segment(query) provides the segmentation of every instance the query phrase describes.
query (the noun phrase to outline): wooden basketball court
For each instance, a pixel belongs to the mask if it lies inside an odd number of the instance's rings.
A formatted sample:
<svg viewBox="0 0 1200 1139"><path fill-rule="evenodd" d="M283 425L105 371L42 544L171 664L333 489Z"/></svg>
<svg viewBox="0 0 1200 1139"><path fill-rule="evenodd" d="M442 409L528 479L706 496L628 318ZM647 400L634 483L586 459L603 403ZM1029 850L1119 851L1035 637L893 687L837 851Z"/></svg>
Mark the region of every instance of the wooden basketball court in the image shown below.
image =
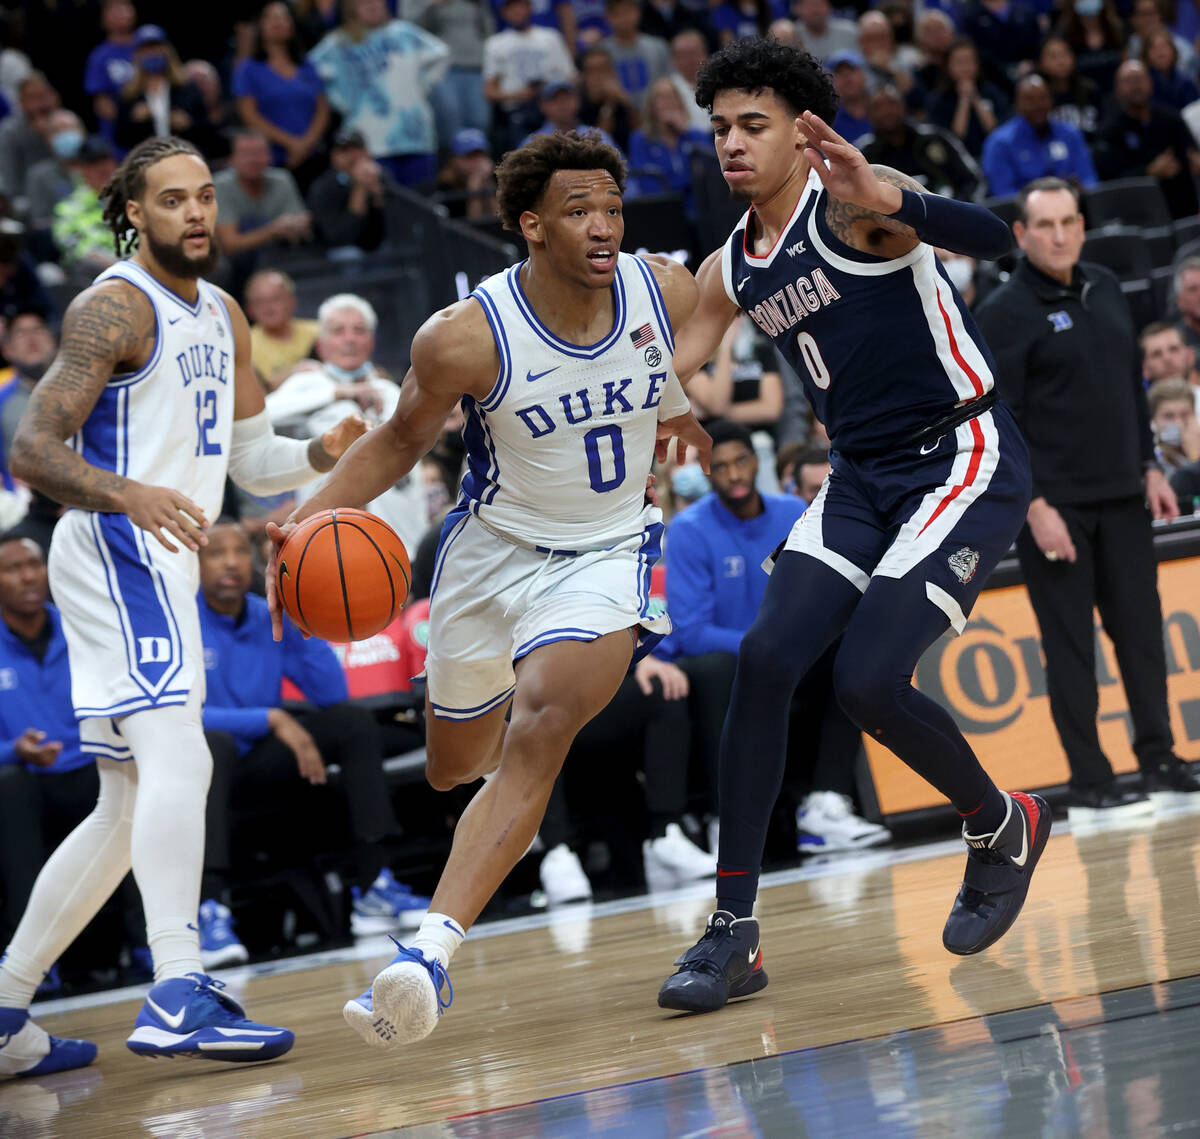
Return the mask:
<svg viewBox="0 0 1200 1139"><path fill-rule="evenodd" d="M256 1018L292 1027L298 1040L291 1055L263 1067L145 1061L124 1049L139 1000L86 999L38 1018L50 1031L97 1040L99 1061L81 1072L0 1085L0 1134L9 1139L237 1136L241 1139L329 1139L404 1131L416 1135L751 1135L884 1133L896 1101L933 1113L946 1087L929 1101L920 1041L932 1039L950 1087L976 1088L981 1070L1023 1070L997 1058L1003 1034L990 1014L1052 1005L1056 1029L1100 1022L1119 1037L1126 1030L1107 993L1200 974L1200 897L1196 888L1200 814L1170 813L1092 835L1059 828L1048 844L1021 920L998 946L974 959L955 959L940 947L941 928L959 881L964 856L960 842L859 856L768 876L760 905L768 990L712 1016L680 1016L657 1009L655 994L674 957L698 936L712 897L707 890L566 911L477 929L454 960L454 1004L429 1041L386 1055L365 1048L340 1019L342 1002L364 989L388 953L385 939L361 951L224 974ZM1105 1071L1064 1062L1061 1096L1104 1098ZM1145 1118L1148 1135L1200 1120L1200 1092L1189 1098L1159 1096L1159 1112L1191 1114L1187 1121ZM1144 989L1152 1014L1180 1005L1167 986ZM815 1057L818 1084L787 1074ZM1186 1090L1197 1084L1193 1062L1177 1076ZM773 1097L771 1111L752 1109L766 1088ZM1040 1026L1021 1047L1051 1039ZM866 1044L788 1054L865 1038ZM844 1116L853 1101L876 1114ZM904 1134L950 1133L919 1125ZM862 1077L839 1084L838 1068ZM687 1072L681 1080L637 1084ZM1126 1134L1123 1124L1093 1133ZM931 1038L905 1031L934 1028Z"/></svg>

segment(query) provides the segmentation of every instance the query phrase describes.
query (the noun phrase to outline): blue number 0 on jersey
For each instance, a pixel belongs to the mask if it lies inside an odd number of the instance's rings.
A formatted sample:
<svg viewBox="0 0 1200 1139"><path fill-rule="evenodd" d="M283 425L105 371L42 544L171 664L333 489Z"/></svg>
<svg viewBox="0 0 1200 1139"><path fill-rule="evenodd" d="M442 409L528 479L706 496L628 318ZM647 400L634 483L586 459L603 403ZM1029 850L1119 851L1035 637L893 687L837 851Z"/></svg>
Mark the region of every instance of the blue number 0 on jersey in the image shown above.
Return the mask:
<svg viewBox="0 0 1200 1139"><path fill-rule="evenodd" d="M216 426L218 414L217 407L217 394L215 390L209 389L203 392L199 391L195 392L196 412L196 422L198 437L195 456L221 454L221 443L208 439L208 432Z"/></svg>
<svg viewBox="0 0 1200 1139"><path fill-rule="evenodd" d="M614 424L591 429L583 437L587 457L591 489L599 494L614 490L624 482L626 475L626 466L622 432L619 426ZM605 463L602 453L601 440L607 440L611 455L612 478L605 478Z"/></svg>

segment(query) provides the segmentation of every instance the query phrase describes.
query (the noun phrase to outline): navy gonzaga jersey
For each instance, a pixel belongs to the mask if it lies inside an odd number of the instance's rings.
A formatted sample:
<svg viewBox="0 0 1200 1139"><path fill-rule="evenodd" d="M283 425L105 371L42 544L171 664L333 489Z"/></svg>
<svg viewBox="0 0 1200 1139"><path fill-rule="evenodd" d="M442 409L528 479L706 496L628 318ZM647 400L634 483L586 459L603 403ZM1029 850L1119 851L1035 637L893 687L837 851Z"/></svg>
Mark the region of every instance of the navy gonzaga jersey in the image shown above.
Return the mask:
<svg viewBox="0 0 1200 1139"><path fill-rule="evenodd" d="M746 251L746 235L752 209L736 226L723 250L722 269L725 292L769 336L802 380L808 396L835 449L850 454L881 451L904 442L958 406L978 398L993 389L993 361L978 328L929 247L922 243L902 258L887 260L852 249L832 235L825 218L827 194L816 172L812 170L791 219L772 250L757 257Z"/></svg>

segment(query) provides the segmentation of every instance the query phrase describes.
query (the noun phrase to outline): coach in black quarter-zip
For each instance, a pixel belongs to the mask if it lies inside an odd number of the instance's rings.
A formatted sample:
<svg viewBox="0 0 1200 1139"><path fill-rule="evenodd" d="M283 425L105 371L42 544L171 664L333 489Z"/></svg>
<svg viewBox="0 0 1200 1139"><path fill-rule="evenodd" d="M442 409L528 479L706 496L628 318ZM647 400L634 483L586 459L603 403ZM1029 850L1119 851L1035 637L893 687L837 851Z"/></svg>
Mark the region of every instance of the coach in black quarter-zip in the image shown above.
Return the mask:
<svg viewBox="0 0 1200 1139"><path fill-rule="evenodd" d="M1025 254L1009 281L986 300L976 317L996 360L998 391L1011 407L1030 445L1034 496L1016 548L1041 631L1051 712L1072 772L1068 815L1073 822L1094 822L1150 812L1154 803L1200 792L1200 782L1174 755L1168 712L1161 611L1150 520L1177 516L1176 500L1155 460L1134 323L1116 277L1100 266L1079 263L1084 226L1076 191L1065 181L1047 177L1024 188L1014 232ZM1143 791L1120 792L1098 738L1093 605L1115 647L1129 708Z"/></svg>

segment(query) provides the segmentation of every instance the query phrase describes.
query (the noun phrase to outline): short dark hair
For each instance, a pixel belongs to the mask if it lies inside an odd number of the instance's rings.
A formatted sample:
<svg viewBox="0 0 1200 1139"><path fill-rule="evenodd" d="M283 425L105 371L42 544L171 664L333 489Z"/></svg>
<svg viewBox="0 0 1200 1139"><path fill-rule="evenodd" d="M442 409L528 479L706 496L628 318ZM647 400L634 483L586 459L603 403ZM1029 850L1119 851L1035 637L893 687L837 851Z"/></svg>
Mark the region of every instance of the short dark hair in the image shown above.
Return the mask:
<svg viewBox="0 0 1200 1139"><path fill-rule="evenodd" d="M496 169L498 209L505 229L520 233L520 216L538 205L553 174L560 170L606 170L612 177L623 195L625 187L626 164L619 151L603 141L600 133L591 129L536 135L520 147L505 154Z"/></svg>
<svg viewBox="0 0 1200 1139"><path fill-rule="evenodd" d="M1035 179L1021 189L1017 197L1018 213L1018 218L1023 224L1028 221L1027 203L1029 198L1033 193L1041 191L1055 191L1064 190L1070 193L1074 199L1077 207L1081 209L1081 197L1078 187L1068 180L1054 176L1048 176Z"/></svg>
<svg viewBox="0 0 1200 1139"><path fill-rule="evenodd" d="M831 125L838 106L838 100L829 75L813 55L770 38L748 37L735 40L711 56L701 67L697 76L695 98L698 105L711 113L715 97L724 90L744 90L752 93L770 89L797 114L810 110Z"/></svg>
<svg viewBox="0 0 1200 1139"><path fill-rule="evenodd" d="M705 429L711 437L713 448L729 442L741 442L749 451L754 452L754 447L750 431L742 424L725 419L715 419L705 424Z"/></svg>
<svg viewBox="0 0 1200 1139"><path fill-rule="evenodd" d="M1152 322L1144 327L1139 335L1139 345L1144 349L1148 339L1164 332L1176 332L1183 339L1181 330L1175 325L1165 320Z"/></svg>
<svg viewBox="0 0 1200 1139"><path fill-rule="evenodd" d="M823 464L830 462L828 448L822 445L798 440L782 445L776 454L776 476L781 482L786 471L790 467L795 471L804 465Z"/></svg>

